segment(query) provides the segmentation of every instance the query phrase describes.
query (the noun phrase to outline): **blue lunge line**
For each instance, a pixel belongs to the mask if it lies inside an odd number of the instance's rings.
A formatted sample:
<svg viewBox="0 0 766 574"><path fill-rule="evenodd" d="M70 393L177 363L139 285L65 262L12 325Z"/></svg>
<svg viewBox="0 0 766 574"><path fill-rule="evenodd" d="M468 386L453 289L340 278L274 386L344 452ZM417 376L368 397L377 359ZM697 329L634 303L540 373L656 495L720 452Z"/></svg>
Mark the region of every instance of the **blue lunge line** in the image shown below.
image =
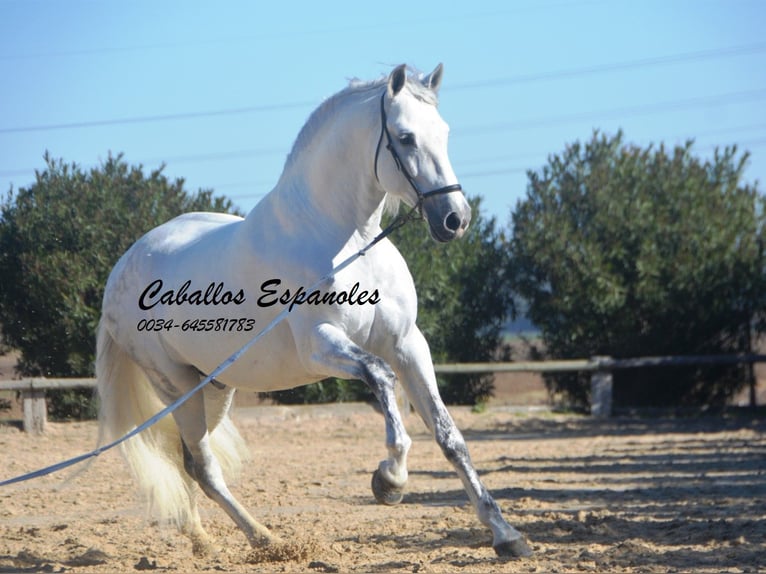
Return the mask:
<svg viewBox="0 0 766 574"><path fill-rule="evenodd" d="M285 307L266 327L247 343L223 362L197 385L171 404L119 439L81 455L26 474L0 482L0 487L32 479L50 474L91 458L98 456L104 452L113 448L153 425L166 416L174 411L205 386L222 373L256 342L275 327L289 313L289 308ZM338 270L336 269L329 275L324 277L317 282L318 284L332 276Z"/></svg>
<svg viewBox="0 0 766 574"><path fill-rule="evenodd" d="M0 487L29 480L50 474L97 456L117 446L158 422L158 421L174 411L205 386L212 381L236 361L254 344L270 331L289 314L291 307L285 306L281 312L261 331L236 352L229 357L192 389L187 392L174 402L119 439L95 449L89 452L35 471L0 482ZM405 216L399 216L366 246L345 260L313 284L307 291L312 291L344 269L359 257L365 255L368 250L393 231L408 221L414 212L414 208Z"/></svg>
<svg viewBox="0 0 766 574"><path fill-rule="evenodd" d="M0 482L0 486L4 486L16 483L47 475L58 471L101 454L101 453L118 445L154 424L166 415L172 412L212 379L209 375L193 389L181 397L176 401L119 439L110 443L97 448L92 451L38 470Z"/></svg>

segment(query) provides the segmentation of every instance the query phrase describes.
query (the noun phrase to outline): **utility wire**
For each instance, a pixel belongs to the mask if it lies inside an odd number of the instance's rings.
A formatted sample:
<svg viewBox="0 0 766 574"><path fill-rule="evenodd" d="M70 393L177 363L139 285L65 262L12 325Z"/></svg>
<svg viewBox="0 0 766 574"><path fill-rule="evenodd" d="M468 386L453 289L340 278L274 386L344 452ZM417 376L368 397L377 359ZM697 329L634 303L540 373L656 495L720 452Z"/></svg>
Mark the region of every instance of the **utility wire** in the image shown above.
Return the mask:
<svg viewBox="0 0 766 574"><path fill-rule="evenodd" d="M657 138L657 141L682 141L692 140L697 147L700 139L705 138L739 132L758 131L766 130L766 123L759 123L755 124L743 125L701 131L691 135L682 136L680 135L667 138ZM462 159L460 163L463 166L473 166L519 160L534 159L545 157L551 153L551 149L546 151L532 152L527 151L519 153L503 154ZM750 140L736 144L742 146L753 141L757 142L761 140Z"/></svg>
<svg viewBox="0 0 766 574"><path fill-rule="evenodd" d="M537 73L460 83L444 87L444 91L453 91L490 87L495 87L557 79L564 79L596 74L673 64L677 63L731 57L766 52L766 42L749 44L717 49L704 50L612 63L602 64Z"/></svg>
<svg viewBox="0 0 766 574"><path fill-rule="evenodd" d="M506 168L488 169L477 171L460 171L458 174L461 180L465 180L502 175L522 174L535 169L528 166L511 166ZM238 187L252 189L271 189L273 182L257 181L244 181L241 182L209 186L206 186L217 191L220 189L228 187ZM742 141L736 144L738 149L745 150L760 147L766 145L766 138L759 138L755 139ZM250 199L258 199L266 195L266 192L254 193L248 191L243 194L227 195L227 198L233 201L240 201ZM694 152L710 152L717 148L721 149L726 146L712 145L700 147L695 147ZM541 152L538 156L547 156L551 152Z"/></svg>
<svg viewBox="0 0 766 574"><path fill-rule="evenodd" d="M98 55L125 52L187 48L203 46L250 43L256 41L269 41L274 38L312 38L317 36L347 34L353 32L363 32L388 29L401 30L403 26L420 29L424 23L408 18L397 20L385 20L377 19L361 24L352 24L303 30L296 30L291 27L284 29L272 29L260 31L255 35L234 36L178 41L158 41L153 43L95 48L87 48L42 52L0 54L0 62L29 59L46 59L64 57ZM602 4L608 4L611 0L562 0L550 2L535 0L530 6L514 5L505 9L449 15L442 14L429 16L428 24L434 27L440 23L448 23L457 20L463 23L470 20L495 19L506 16L534 11Z"/></svg>
<svg viewBox="0 0 766 574"><path fill-rule="evenodd" d="M495 122L491 124L453 129L453 133L461 136L474 135L498 131L514 131L570 122L617 117L622 118L627 118L655 113L726 104L748 102L761 100L766 98L766 89L756 89L706 96L616 108L606 110L582 112L507 122Z"/></svg>
<svg viewBox="0 0 766 574"><path fill-rule="evenodd" d="M608 117L626 118L673 110L752 101L766 98L766 89L760 89L671 101L599 111L594 111L496 124L453 129L453 137L471 136L496 131L518 131L563 123ZM137 162L141 164L164 163L171 164L207 161L215 161L283 154L287 153L288 149L262 148L263 149L240 150L194 154L154 159L141 160ZM766 124L757 124L705 131L686 138L691 139L740 131L745 131L765 128ZM0 177L10 177L34 173L35 168L0 170ZM468 163L488 163L493 158L482 158ZM497 162L503 159L519 159L517 153L515 157L496 157Z"/></svg>
<svg viewBox="0 0 766 574"><path fill-rule="evenodd" d="M499 175L506 175L518 173L525 173L531 169L529 166L513 166L509 167L470 172L465 172L459 174L462 179L466 179L488 177ZM747 150L766 145L766 138L760 138L756 139L743 141L736 144L737 148L741 150ZM716 148L721 149L726 146L714 145L709 145L693 149L696 152L709 152L715 150ZM547 155L548 152L540 155Z"/></svg>
<svg viewBox="0 0 766 574"><path fill-rule="evenodd" d="M543 80L573 78L581 76L682 62L718 58L731 57L766 51L766 42L755 43L725 48L697 51L621 62L596 65L555 71L462 83L445 87L444 91L454 90L456 91L534 82ZM225 109L180 113L165 114L41 125L0 128L0 134L20 133L96 127L193 119L206 117L227 116L272 111L306 108L314 106L316 102L276 103Z"/></svg>
<svg viewBox="0 0 766 574"><path fill-rule="evenodd" d="M194 119L208 117L239 115L251 113L276 111L305 108L312 106L315 102L293 102L278 104L268 104L216 110L132 117L103 120L99 120L54 124L5 128L0 128L0 134L21 133L40 131L47 131L96 127L145 123L152 123L164 121Z"/></svg>

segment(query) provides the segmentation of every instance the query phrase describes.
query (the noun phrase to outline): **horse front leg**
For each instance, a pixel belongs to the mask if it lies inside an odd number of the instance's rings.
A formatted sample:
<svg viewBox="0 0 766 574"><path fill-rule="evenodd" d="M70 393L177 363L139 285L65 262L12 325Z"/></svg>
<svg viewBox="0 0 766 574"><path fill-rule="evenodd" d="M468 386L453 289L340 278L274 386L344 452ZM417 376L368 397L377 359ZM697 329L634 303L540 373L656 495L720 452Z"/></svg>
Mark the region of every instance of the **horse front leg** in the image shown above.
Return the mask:
<svg viewBox="0 0 766 574"><path fill-rule="evenodd" d="M418 329L414 328L403 345L390 360L411 402L431 432L448 461L452 464L459 476L481 522L492 530L493 536L493 547L498 555L519 557L532 555L532 551L521 534L504 519L499 507L480 479L473 465L464 439L443 402L439 394L429 348L425 339Z"/></svg>
<svg viewBox="0 0 766 574"><path fill-rule="evenodd" d="M396 375L388 364L379 357L364 350L349 339L342 330L328 324L324 324L315 329L310 347L311 355L305 360L308 368L323 375L362 380L369 386L379 402L385 422L388 457L380 463L372 478L372 490L377 501L390 506L401 502L408 477L407 464L407 457L412 441L408 435L399 412L395 395Z"/></svg>

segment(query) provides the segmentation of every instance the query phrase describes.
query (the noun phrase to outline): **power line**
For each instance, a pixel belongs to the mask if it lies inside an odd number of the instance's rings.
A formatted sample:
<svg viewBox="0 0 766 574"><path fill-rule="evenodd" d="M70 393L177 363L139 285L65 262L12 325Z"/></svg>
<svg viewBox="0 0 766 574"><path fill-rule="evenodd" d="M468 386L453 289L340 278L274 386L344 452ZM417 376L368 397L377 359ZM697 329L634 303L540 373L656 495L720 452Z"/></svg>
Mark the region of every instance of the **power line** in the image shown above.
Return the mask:
<svg viewBox="0 0 766 574"><path fill-rule="evenodd" d="M479 171L466 171L458 173L461 179L475 179L500 175L508 175L524 173L532 169L528 166L514 166L505 168L487 169ZM259 181L244 181L202 186L196 186L201 189L212 189L217 192L223 189L234 187L261 188L266 188L270 190L275 182ZM736 143L737 147L744 151L766 145L766 138L751 139ZM267 192L259 192L226 196L233 201L240 201L248 199L259 199L267 194ZM0 177L5 177L10 174L17 175L25 175L36 170L35 168L21 172L0 172ZM698 152L710 151L723 147L715 144L694 149ZM551 152L545 152L538 155L547 155Z"/></svg>
<svg viewBox="0 0 766 574"><path fill-rule="evenodd" d="M502 168L481 170L481 171L459 173L459 176L464 179L490 177L500 175L509 175L519 173L525 173L531 169L529 166L514 166ZM766 145L766 138L757 138L736 143L737 148L741 151L747 151L752 148L760 147ZM716 149L721 149L726 146L714 145L694 147L694 152L710 152Z"/></svg>
<svg viewBox="0 0 766 574"><path fill-rule="evenodd" d="M655 113L733 103L756 101L766 98L766 89L758 89L733 92L722 94L632 106L628 106L597 111L580 112L569 114L508 122L495 122L491 124L462 128L453 128L453 133L460 136L475 135L499 131L516 131L571 122L615 117L624 118Z"/></svg>
<svg viewBox="0 0 766 574"><path fill-rule="evenodd" d="M532 169L530 166L512 166L510 167L491 169L487 169L479 171L462 171L457 174L461 179L469 179L525 173ZM237 187L260 188L268 187L269 191L273 186L273 182L257 181L243 181L240 182L206 186L217 191L227 187ZM755 139L742 141L737 143L737 148L743 151L766 145L766 138L757 138ZM241 195L232 195L227 197L232 200L239 200L264 197L267 193L263 192L261 193L248 193ZM694 152L711 152L717 148L721 149L726 146L714 145L708 145L694 148ZM547 155L551 152L547 152L538 155Z"/></svg>
<svg viewBox="0 0 766 574"><path fill-rule="evenodd" d="M287 149L267 148L261 149L239 150L220 152L214 152L174 156L169 156L161 158L138 159L134 162L139 165L196 163L208 161L216 161L258 157L286 154ZM6 170L0 171L0 177L10 177L18 175L25 175L34 172L37 168Z"/></svg>
<svg viewBox="0 0 766 574"><path fill-rule="evenodd" d="M608 110L581 112L556 116L509 122L496 122L492 124L453 129L453 133L463 136L468 136L499 131L515 131L562 123L600 118L619 117L628 117L675 110L743 102L756 101L766 98L766 89L740 91L706 96L616 108ZM0 128L0 134L112 125L121 124L172 120L221 115L230 115L306 107L308 103L292 103L265 105L214 111L163 115L65 124L54 124L46 126L31 126L15 128ZM280 152L275 150L261 151L254 155L263 155Z"/></svg>
<svg viewBox="0 0 766 574"><path fill-rule="evenodd" d="M487 126L478 126L454 130L456 136L475 135L490 131L519 130L572 121L617 115L624 117L628 115L639 115L659 111L667 111L675 109L719 104L728 97L735 97L733 101L748 101L766 97L766 89L764 89L660 103L656 104L574 114ZM255 149L172 156L160 158L137 160L140 165L158 163L171 164L210 161L216 161L285 154L289 150L278 148ZM757 130L765 128L766 124L758 123L703 131L694 135L678 136L674 139L695 139L735 132ZM535 157L549 153L550 151L535 154L528 152L467 160L464 164L478 164ZM32 174L37 168L24 169L0 170L0 177L11 177ZM470 174L477 176L481 174Z"/></svg>
<svg viewBox="0 0 766 574"><path fill-rule="evenodd" d="M194 154L147 159L140 162L149 164L156 163L174 164L183 163L194 163L210 161L214 161L238 159L269 156L286 154L288 150L284 148L264 148L260 149L240 150L231 151Z"/></svg>
<svg viewBox="0 0 766 574"><path fill-rule="evenodd" d="M256 35L232 36L184 41L161 41L144 44L98 47L43 52L0 54L0 62L14 60L96 55L125 52L183 48L225 44L237 44L247 42L268 40L275 38L296 37L300 38L340 34L357 31L367 31L393 28L399 30L404 26L420 28L425 23L411 19L391 20L386 21L377 19L362 24L353 24L303 30L296 30L292 27L285 30L272 29L260 32ZM438 23L495 18L542 9L547 10L571 6L579 6L608 3L610 0L560 0L546 3L538 2L526 7L514 6L510 9L475 12L458 15L442 15L430 16L428 23L432 26Z"/></svg>
<svg viewBox="0 0 766 574"><path fill-rule="evenodd" d="M757 43L717 49L704 50L691 52L646 58L621 62L603 64L545 72L512 76L508 77L459 83L444 87L444 91L461 90L489 87L495 87L534 82L546 80L572 78L588 75L665 65L677 63L730 57L758 53L766 51L766 42Z"/></svg>
<svg viewBox="0 0 766 574"><path fill-rule="evenodd" d="M314 105L314 102L291 102L293 103L269 104L217 110L132 117L106 120L99 120L54 124L5 128L0 128L0 134L59 130L143 123L151 123L165 121L192 119L208 117L238 115L250 113L274 111L304 108Z"/></svg>
<svg viewBox="0 0 766 574"><path fill-rule="evenodd" d="M741 125L702 131L698 132L693 135L680 135L669 138L658 138L658 141L683 140L693 140L696 146L700 139L715 136L720 136L731 133L753 131L761 131L766 129L766 123L756 123L758 124ZM475 166L483 164L487 164L529 159L537 159L541 157L545 157L552 152L550 150L534 152L526 151L520 153L504 154L463 159L460 164L463 166ZM761 141L759 140L750 140L736 145L745 145L753 141Z"/></svg>
<svg viewBox="0 0 766 574"><path fill-rule="evenodd" d="M445 87L445 91L450 90L456 91L533 82L552 79L570 78L614 71L662 65L681 62L738 56L766 51L766 42L757 43L723 48L682 53L627 61L554 71L461 83ZM226 109L120 118L53 124L0 128L0 134L19 133L95 127L192 119L304 108L315 106L316 102L275 103Z"/></svg>

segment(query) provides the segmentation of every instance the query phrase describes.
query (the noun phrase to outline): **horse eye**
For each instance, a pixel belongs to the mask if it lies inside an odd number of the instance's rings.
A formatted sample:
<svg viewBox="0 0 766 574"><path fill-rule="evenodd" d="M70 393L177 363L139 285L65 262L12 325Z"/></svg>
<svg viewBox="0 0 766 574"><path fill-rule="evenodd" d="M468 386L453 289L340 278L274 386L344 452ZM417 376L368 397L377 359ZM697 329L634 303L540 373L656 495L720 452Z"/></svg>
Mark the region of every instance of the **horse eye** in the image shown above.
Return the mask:
<svg viewBox="0 0 766 574"><path fill-rule="evenodd" d="M399 136L399 142L404 146L415 146L415 138L414 134L410 133L404 133Z"/></svg>

